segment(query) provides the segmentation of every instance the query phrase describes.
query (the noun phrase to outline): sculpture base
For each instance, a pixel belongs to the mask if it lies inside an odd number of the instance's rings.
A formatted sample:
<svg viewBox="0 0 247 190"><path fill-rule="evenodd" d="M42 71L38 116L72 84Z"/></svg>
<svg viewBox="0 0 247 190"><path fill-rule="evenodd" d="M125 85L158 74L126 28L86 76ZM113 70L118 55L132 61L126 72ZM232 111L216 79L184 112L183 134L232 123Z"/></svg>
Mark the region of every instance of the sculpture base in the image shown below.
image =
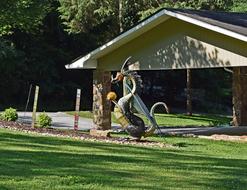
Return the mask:
<svg viewBox="0 0 247 190"><path fill-rule="evenodd" d="M110 137L110 134L111 130L105 130L92 129L91 128L90 133L91 136L100 137Z"/></svg>

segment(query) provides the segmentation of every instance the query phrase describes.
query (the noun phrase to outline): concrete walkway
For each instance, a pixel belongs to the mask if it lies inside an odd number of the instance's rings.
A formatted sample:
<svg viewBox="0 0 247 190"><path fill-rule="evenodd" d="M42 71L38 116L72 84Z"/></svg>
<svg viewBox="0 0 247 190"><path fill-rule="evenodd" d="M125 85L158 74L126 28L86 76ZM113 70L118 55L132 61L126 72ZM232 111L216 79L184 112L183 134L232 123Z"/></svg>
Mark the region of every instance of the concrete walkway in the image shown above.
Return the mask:
<svg viewBox="0 0 247 190"><path fill-rule="evenodd" d="M178 127L160 127L162 134L167 135L182 135L186 134L203 135L223 134L228 135L247 135L247 126L245 127L188 127L184 128ZM47 112L47 113L52 119L52 126L53 128L66 129L73 129L74 123L74 116L65 113L59 112ZM93 125L93 123L92 119L84 118L80 117L79 122L79 130L82 130L87 131L91 129ZM18 112L19 117L18 121L25 123L31 123L32 119L32 113L30 112ZM112 123L112 128L115 130L121 129L119 125L119 124ZM39 114L38 112L37 115Z"/></svg>
<svg viewBox="0 0 247 190"><path fill-rule="evenodd" d="M188 127L182 128L177 127L161 128L162 134L167 135L184 135L188 134L197 135L201 135L208 136L216 134L221 135L234 135L236 136L247 135L247 126L241 127L235 127L230 126L226 127Z"/></svg>
<svg viewBox="0 0 247 190"><path fill-rule="evenodd" d="M52 126L53 128L66 129L73 129L74 127L74 116L61 112L46 112L46 114L52 118ZM86 131L91 129L93 125L93 119L83 118L80 117L78 126L79 130L83 130ZM18 117L19 115L18 121L25 123L29 123L29 125L32 121L32 113L30 112L25 112L27 113L22 112L18 112ZM113 129L121 127L117 124L112 123ZM37 113L37 115L38 117L39 113Z"/></svg>

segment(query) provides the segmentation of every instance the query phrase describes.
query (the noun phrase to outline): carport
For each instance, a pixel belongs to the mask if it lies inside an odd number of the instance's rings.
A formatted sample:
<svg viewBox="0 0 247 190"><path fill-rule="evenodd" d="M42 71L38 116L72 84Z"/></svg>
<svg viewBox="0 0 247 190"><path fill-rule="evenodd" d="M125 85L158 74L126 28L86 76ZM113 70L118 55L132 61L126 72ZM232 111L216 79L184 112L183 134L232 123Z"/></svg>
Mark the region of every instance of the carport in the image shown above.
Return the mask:
<svg viewBox="0 0 247 190"><path fill-rule="evenodd" d="M241 13L231 13L204 11L183 10L173 9L163 9L144 20L131 29L123 33L111 41L66 66L67 69L94 69L93 92L93 102L94 124L98 129L109 129L111 124L111 103L106 100L106 95L111 89L111 71L118 71L126 58L131 56L135 63L132 69L139 70L169 70L180 69L211 68L226 68L233 72L233 122L235 126L240 126L247 125L247 27L247 14Z"/></svg>

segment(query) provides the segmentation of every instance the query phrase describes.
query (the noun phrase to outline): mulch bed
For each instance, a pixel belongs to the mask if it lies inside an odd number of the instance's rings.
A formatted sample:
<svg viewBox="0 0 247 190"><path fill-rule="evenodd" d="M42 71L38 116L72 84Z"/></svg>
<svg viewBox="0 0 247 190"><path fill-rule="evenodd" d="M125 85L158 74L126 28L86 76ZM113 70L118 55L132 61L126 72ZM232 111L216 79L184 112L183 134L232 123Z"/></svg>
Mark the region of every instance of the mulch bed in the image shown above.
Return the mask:
<svg viewBox="0 0 247 190"><path fill-rule="evenodd" d="M2 128L6 128L17 131L21 131L27 133L33 133L42 135L47 136L64 137L82 140L97 142L113 143L118 144L133 145L137 145L147 147L155 147L166 148L164 147L174 148L174 146L166 144L159 142L144 140L137 141L130 138L114 137L98 137L92 136L86 133L83 133L79 131L69 130L62 130L50 128L31 128L31 125L15 122L0 121L0 127ZM178 136L189 137L195 137L214 140L235 141L243 142L247 142L247 136L239 136L221 135L217 135L217 134L209 136L202 136L190 135L186 134L188 135L180 135Z"/></svg>
<svg viewBox="0 0 247 190"><path fill-rule="evenodd" d="M162 148L167 147L172 147L172 145L168 145L163 143L153 141L143 140L137 141L130 138L114 137L98 137L92 136L88 134L80 132L81 131L67 130L62 130L50 128L32 128L31 125L15 122L0 121L0 128L5 128L16 131L21 131L26 133L41 134L39 135L49 136L62 137L66 137L75 139L91 141L98 142L113 143L117 144L136 145L148 147L158 147Z"/></svg>

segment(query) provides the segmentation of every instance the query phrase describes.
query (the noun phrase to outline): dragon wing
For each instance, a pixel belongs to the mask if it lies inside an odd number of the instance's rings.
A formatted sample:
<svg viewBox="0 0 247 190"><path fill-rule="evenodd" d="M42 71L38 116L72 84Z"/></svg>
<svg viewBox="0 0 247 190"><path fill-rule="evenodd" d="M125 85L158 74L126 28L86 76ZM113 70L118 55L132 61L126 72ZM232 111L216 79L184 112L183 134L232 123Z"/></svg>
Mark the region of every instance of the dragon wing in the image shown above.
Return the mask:
<svg viewBox="0 0 247 190"><path fill-rule="evenodd" d="M134 94L133 95L133 99L131 101L132 108L134 108L138 113L142 114L148 119L151 124L156 125L156 121L155 120L150 113L148 109L142 100L139 96L140 95ZM126 89L127 93L131 93L131 88L128 83L125 83L124 86Z"/></svg>

